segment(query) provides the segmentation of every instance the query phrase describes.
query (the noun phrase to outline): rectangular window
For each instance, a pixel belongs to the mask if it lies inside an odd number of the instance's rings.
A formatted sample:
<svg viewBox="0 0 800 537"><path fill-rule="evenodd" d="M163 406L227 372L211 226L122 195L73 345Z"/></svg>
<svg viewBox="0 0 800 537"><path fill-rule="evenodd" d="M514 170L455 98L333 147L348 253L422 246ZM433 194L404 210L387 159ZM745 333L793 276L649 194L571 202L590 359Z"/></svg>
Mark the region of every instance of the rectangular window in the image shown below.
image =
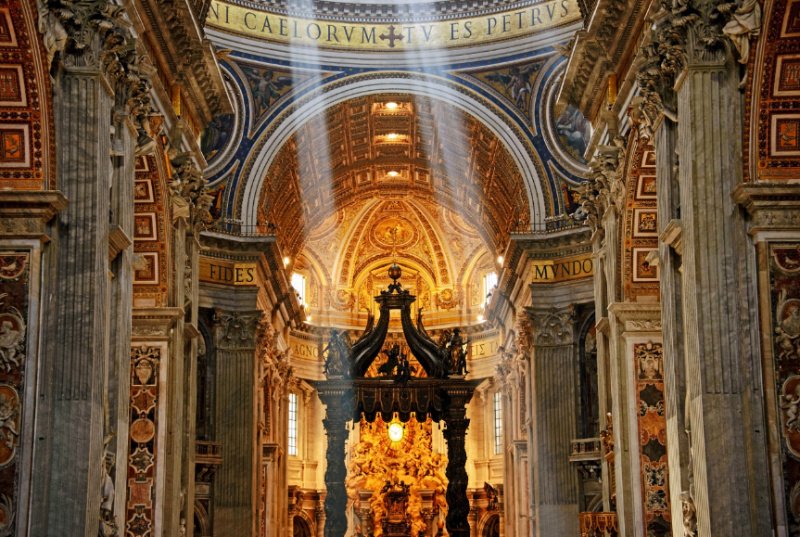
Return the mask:
<svg viewBox="0 0 800 537"><path fill-rule="evenodd" d="M306 304L306 277L299 273L294 272L291 276L291 285L297 294L300 305L303 306Z"/></svg>
<svg viewBox="0 0 800 537"><path fill-rule="evenodd" d="M503 449L503 428L502 405L502 395L499 391L494 394L494 450L495 454L501 454Z"/></svg>
<svg viewBox="0 0 800 537"><path fill-rule="evenodd" d="M490 272L484 275L484 305L488 304L490 300L491 296L495 289L498 283L498 276L496 272Z"/></svg>
<svg viewBox="0 0 800 537"><path fill-rule="evenodd" d="M297 395L291 392L288 397L288 454L291 456L297 456L298 452L297 447L298 416L297 411Z"/></svg>

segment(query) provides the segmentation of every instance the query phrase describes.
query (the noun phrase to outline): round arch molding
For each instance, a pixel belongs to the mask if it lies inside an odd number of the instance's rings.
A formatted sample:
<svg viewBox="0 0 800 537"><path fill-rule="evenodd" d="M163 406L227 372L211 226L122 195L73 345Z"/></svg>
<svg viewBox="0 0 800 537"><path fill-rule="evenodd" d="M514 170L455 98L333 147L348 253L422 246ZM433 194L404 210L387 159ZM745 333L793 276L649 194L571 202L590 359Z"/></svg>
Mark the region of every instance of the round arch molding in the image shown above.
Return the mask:
<svg viewBox="0 0 800 537"><path fill-rule="evenodd" d="M246 165L242 173L245 183L234 186L233 198L237 205L234 216L246 229L256 229L258 222L258 211L264 179L284 145L301 126L327 109L355 98L385 94L418 96L444 102L471 116L488 128L506 148L523 178L528 203L531 225L543 227L550 203L556 193L549 193L543 186L541 164L533 149L514 125L514 121L501 112L491 103L449 80L441 77L415 73L371 73L347 78L317 89L312 95L302 97L292 109L262 132L256 144L256 153Z"/></svg>

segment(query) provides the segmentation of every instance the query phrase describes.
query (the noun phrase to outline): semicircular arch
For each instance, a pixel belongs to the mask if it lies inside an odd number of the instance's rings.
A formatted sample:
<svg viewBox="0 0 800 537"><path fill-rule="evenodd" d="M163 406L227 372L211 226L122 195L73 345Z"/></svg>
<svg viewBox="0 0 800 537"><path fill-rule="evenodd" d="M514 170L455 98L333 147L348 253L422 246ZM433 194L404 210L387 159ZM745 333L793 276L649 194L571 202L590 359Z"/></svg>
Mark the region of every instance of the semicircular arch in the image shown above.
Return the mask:
<svg viewBox="0 0 800 537"><path fill-rule="evenodd" d="M373 75L357 75L317 89L314 93L299 100L296 105L269 128L264 130L256 144L257 148L250 160L243 168L244 184L235 186L236 212L234 216L246 227L254 229L258 226L258 215L263 183L273 163L283 147L305 123L334 106L355 98L377 95L386 93L412 95L443 101L476 119L502 142L522 176L527 196L531 225L543 227L549 202L554 196L545 190L542 179L544 172L532 148L526 143L525 138L517 129L512 119L508 118L488 101L445 78L422 74L402 73L385 73Z"/></svg>

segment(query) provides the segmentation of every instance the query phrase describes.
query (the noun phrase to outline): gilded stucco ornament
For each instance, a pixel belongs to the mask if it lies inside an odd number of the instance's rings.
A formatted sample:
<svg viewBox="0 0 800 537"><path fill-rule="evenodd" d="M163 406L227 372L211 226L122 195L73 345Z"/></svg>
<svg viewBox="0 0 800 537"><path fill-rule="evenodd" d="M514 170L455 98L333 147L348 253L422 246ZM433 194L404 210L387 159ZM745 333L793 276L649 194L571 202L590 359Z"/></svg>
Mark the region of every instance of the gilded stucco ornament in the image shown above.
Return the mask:
<svg viewBox="0 0 800 537"><path fill-rule="evenodd" d="M173 171L169 187L173 203L173 217L178 218L182 217L187 219L192 227L197 230L211 226L214 220L210 212L213 199L207 187L207 181L189 154L181 153L170 159Z"/></svg>

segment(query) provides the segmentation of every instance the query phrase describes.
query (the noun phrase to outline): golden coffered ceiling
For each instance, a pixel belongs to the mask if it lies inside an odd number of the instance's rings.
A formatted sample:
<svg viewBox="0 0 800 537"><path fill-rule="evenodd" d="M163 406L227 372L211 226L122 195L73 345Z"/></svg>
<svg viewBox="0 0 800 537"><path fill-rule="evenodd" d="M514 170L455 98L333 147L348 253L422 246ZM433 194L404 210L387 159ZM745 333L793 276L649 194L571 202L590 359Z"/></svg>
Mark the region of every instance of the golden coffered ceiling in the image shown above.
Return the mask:
<svg viewBox="0 0 800 537"><path fill-rule="evenodd" d="M489 252L504 247L510 232L526 226L530 220L528 199L522 177L511 156L499 140L475 118L444 102L405 96L382 95L354 99L328 109L325 113L309 119L280 151L267 175L261 194L259 224L275 228L283 251L292 257L300 253L309 237L327 220L342 210L365 200L408 198L430 202L460 216L484 241ZM387 108L386 103L397 103L396 109Z"/></svg>

